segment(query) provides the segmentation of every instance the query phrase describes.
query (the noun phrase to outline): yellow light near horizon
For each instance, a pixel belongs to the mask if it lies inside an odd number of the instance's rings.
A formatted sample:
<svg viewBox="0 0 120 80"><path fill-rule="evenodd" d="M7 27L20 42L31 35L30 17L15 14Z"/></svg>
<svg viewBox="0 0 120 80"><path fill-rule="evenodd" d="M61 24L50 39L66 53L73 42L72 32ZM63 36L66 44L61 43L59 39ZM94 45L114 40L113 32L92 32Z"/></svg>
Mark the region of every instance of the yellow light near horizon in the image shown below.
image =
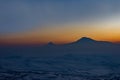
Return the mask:
<svg viewBox="0 0 120 80"><path fill-rule="evenodd" d="M80 38L85 36L88 37L92 38L96 40L100 40L107 41L115 42L120 41L120 30L119 32L120 28L120 24L114 22L112 25L112 23L104 22L106 23L100 22L102 23L88 24L75 24L59 25L51 26L40 28L35 29L27 32L15 34L4 36L0 36L0 40L1 40L5 42L12 43L19 43L23 44L28 43L26 44L35 43L47 43L51 41L57 44L66 43L72 42L75 41Z"/></svg>

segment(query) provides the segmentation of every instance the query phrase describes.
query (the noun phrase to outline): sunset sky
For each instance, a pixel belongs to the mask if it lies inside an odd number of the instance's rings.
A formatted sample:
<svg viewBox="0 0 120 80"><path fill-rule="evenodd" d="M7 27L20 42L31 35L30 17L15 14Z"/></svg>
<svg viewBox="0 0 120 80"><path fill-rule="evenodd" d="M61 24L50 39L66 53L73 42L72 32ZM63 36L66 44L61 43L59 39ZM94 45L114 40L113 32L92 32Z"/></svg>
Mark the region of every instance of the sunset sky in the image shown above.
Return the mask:
<svg viewBox="0 0 120 80"><path fill-rule="evenodd" d="M57 44L60 44L72 42L84 36L92 38L96 40L108 41L115 42L120 42L120 0L0 0L0 43L7 44L45 44L51 41Z"/></svg>

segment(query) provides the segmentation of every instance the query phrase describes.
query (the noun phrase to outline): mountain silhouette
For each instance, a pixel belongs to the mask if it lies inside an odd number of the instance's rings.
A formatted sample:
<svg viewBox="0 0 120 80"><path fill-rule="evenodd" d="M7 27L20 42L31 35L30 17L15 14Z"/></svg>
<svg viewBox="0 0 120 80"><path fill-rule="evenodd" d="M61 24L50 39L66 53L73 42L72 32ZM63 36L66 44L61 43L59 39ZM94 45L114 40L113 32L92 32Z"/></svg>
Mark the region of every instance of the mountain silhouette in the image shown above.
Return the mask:
<svg viewBox="0 0 120 80"><path fill-rule="evenodd" d="M48 44L46 45L52 46L56 45L52 42L48 42Z"/></svg>
<svg viewBox="0 0 120 80"><path fill-rule="evenodd" d="M91 42L95 42L97 41L90 38L86 37L83 37L81 38L74 43L86 43Z"/></svg>
<svg viewBox="0 0 120 80"><path fill-rule="evenodd" d="M106 41L98 41L91 38L85 37L83 37L79 39L74 42L66 44L69 45L74 45L75 46L80 45L89 46L89 45L93 46L106 45L112 45L113 43Z"/></svg>
<svg viewBox="0 0 120 80"><path fill-rule="evenodd" d="M120 46L118 43L117 45L111 42L105 41L101 41L95 40L91 38L87 37L83 37L73 42L67 44L59 45L54 44L53 42L49 42L46 46L48 46L49 50L51 46L51 48L61 49L61 48L65 50L66 48L69 49L67 48L72 49L78 48L77 49L85 48L86 49L87 48L92 49L90 48L94 49L98 48L96 49L104 49L108 47L109 48L113 47L117 48L115 47L120 47Z"/></svg>

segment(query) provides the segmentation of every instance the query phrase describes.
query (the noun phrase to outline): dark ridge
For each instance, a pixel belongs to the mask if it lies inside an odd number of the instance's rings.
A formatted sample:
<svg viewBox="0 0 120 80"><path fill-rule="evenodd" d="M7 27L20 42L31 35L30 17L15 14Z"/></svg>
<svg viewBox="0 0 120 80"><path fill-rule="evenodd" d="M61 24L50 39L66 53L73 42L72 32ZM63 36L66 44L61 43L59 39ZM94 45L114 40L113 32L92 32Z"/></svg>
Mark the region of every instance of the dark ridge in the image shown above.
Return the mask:
<svg viewBox="0 0 120 80"><path fill-rule="evenodd" d="M56 45L52 42L48 42L47 46L48 45L53 46L54 45Z"/></svg>
<svg viewBox="0 0 120 80"><path fill-rule="evenodd" d="M95 42L97 41L87 37L83 37L76 41L77 43L82 42L82 43L89 42Z"/></svg>

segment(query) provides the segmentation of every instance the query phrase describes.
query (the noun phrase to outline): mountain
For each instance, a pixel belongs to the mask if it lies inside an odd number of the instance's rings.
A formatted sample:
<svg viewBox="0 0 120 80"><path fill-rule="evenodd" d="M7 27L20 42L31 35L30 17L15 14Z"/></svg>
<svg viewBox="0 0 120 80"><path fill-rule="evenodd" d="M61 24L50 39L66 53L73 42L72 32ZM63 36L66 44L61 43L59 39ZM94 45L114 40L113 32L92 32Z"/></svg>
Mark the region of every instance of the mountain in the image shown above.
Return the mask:
<svg viewBox="0 0 120 80"><path fill-rule="evenodd" d="M96 41L90 38L86 37L83 37L81 38L74 43L85 43L92 42L96 42Z"/></svg>
<svg viewBox="0 0 120 80"><path fill-rule="evenodd" d="M84 54L82 53L86 54L87 53L88 54L99 53L103 54L102 53L106 54L107 53L119 53L120 52L119 48L120 50L120 45L119 44L115 44L111 42L105 41L98 41L87 37L83 37L79 39L74 42L62 45L59 46L59 45L55 47L49 47L49 49L52 48L50 49L57 53L75 53Z"/></svg>
<svg viewBox="0 0 120 80"><path fill-rule="evenodd" d="M113 45L113 43L112 42L104 41L98 41L87 37L83 37L79 39L74 42L66 44L69 45L75 45L75 46L79 45L83 45L86 46L84 45L89 46L89 45L93 46L106 45Z"/></svg>
<svg viewBox="0 0 120 80"><path fill-rule="evenodd" d="M110 50L117 49L116 52L118 49L119 47L120 49L120 45L119 44L115 44L111 42L105 41L98 41L88 37L83 37L79 39L74 42L66 44L60 45L55 45L54 43L50 42L46 45L48 47L45 49L49 48L47 49L59 50L63 51L61 50L67 51L71 51L71 50L75 51L76 49L76 51L87 50L85 51L90 50L94 51L99 50Z"/></svg>

